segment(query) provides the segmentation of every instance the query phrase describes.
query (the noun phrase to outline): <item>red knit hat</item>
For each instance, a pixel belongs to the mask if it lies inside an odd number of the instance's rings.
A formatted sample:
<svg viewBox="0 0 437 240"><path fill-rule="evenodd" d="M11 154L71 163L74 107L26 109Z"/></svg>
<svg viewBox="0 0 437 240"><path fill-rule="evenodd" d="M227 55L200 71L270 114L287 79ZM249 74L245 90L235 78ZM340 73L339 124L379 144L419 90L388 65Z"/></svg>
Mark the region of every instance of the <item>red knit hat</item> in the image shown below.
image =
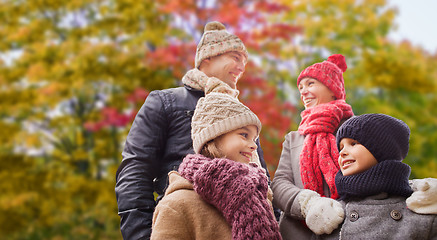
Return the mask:
<svg viewBox="0 0 437 240"><path fill-rule="evenodd" d="M299 74L297 81L297 85L299 85L300 81L305 78L313 78L321 82L331 90L334 94L337 99L345 99L345 92L343 74L346 71L347 67L344 56L340 54L335 54L330 56L327 60L320 63L316 63L308 67Z"/></svg>

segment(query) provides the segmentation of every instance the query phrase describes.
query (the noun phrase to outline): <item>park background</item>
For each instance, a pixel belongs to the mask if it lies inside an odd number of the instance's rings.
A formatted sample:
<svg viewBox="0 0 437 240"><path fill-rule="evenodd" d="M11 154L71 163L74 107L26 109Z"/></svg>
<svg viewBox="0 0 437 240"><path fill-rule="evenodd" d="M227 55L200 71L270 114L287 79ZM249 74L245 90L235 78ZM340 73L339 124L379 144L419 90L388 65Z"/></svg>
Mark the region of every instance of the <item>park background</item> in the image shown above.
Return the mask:
<svg viewBox="0 0 437 240"><path fill-rule="evenodd" d="M407 41L395 41L388 36L398 28L395 19L399 12L395 5L385 0L306 0L299 1L199 0L195 1L179 0L68 0L8 0L0 2L0 192L0 236L4 239L121 239L114 188L116 170L121 161L121 151L133 119L150 91L158 89L180 86L183 74L193 67L196 47L207 21L218 20L225 24L228 31L238 35L247 46L250 56L245 73L239 83L240 99L258 115L263 124L260 140L272 177L278 162L285 133L297 129L302 109L296 85L296 77L305 67L325 59L331 54L340 53L346 57L348 68L344 75L348 103L353 106L355 114L374 113L385 113L404 120L411 128L410 152L405 161L412 167L412 178L437 177L437 52Z"/></svg>

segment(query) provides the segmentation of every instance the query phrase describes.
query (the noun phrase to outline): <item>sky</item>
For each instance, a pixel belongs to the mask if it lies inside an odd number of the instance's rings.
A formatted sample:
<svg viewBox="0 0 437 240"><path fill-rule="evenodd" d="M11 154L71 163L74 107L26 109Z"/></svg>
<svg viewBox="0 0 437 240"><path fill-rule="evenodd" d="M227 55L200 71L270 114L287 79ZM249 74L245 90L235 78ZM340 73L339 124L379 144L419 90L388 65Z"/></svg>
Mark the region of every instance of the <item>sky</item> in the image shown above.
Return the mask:
<svg viewBox="0 0 437 240"><path fill-rule="evenodd" d="M396 6L398 9L398 14L395 19L395 23L398 27L396 31L390 33L389 38L398 41L405 39L409 40L413 45L422 47L432 53L437 53L437 0L388 0L389 6Z"/></svg>

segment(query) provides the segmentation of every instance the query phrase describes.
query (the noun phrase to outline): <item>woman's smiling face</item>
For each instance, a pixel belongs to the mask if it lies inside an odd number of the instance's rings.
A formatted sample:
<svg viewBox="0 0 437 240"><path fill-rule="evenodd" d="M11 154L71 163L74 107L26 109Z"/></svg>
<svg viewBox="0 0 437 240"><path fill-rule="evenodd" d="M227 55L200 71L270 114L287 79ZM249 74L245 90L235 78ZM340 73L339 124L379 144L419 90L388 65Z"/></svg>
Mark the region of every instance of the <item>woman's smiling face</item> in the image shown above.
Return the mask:
<svg viewBox="0 0 437 240"><path fill-rule="evenodd" d="M311 108L321 104L327 103L335 100L334 94L329 88L319 81L313 78L303 78L299 83L298 87L301 97L301 99L304 105L305 109Z"/></svg>

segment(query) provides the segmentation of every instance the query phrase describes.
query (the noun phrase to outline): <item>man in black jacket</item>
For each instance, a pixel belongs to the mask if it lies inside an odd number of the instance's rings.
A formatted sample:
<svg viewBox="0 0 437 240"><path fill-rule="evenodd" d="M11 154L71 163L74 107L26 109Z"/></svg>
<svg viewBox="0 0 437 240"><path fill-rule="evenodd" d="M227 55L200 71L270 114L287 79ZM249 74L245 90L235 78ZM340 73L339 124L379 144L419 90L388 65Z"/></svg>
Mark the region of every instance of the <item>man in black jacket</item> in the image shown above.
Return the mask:
<svg viewBox="0 0 437 240"><path fill-rule="evenodd" d="M126 140L124 149L122 154L123 160L116 173L116 184L115 189L121 223L120 227L124 239L146 239L150 238L153 212L156 204L154 192L158 194L157 201L163 196L168 183L168 171L177 170L182 160L187 154L194 153L191 136L191 119L198 100L213 88L220 87L220 84L227 84L238 94L236 87L238 80L244 72L248 54L244 45L238 37L227 32L224 26L216 21L206 24L204 33L197 47L195 62L195 68L187 72L182 80L184 87L152 91L139 111L134 121ZM258 142L258 155L260 164L266 168L261 149Z"/></svg>

